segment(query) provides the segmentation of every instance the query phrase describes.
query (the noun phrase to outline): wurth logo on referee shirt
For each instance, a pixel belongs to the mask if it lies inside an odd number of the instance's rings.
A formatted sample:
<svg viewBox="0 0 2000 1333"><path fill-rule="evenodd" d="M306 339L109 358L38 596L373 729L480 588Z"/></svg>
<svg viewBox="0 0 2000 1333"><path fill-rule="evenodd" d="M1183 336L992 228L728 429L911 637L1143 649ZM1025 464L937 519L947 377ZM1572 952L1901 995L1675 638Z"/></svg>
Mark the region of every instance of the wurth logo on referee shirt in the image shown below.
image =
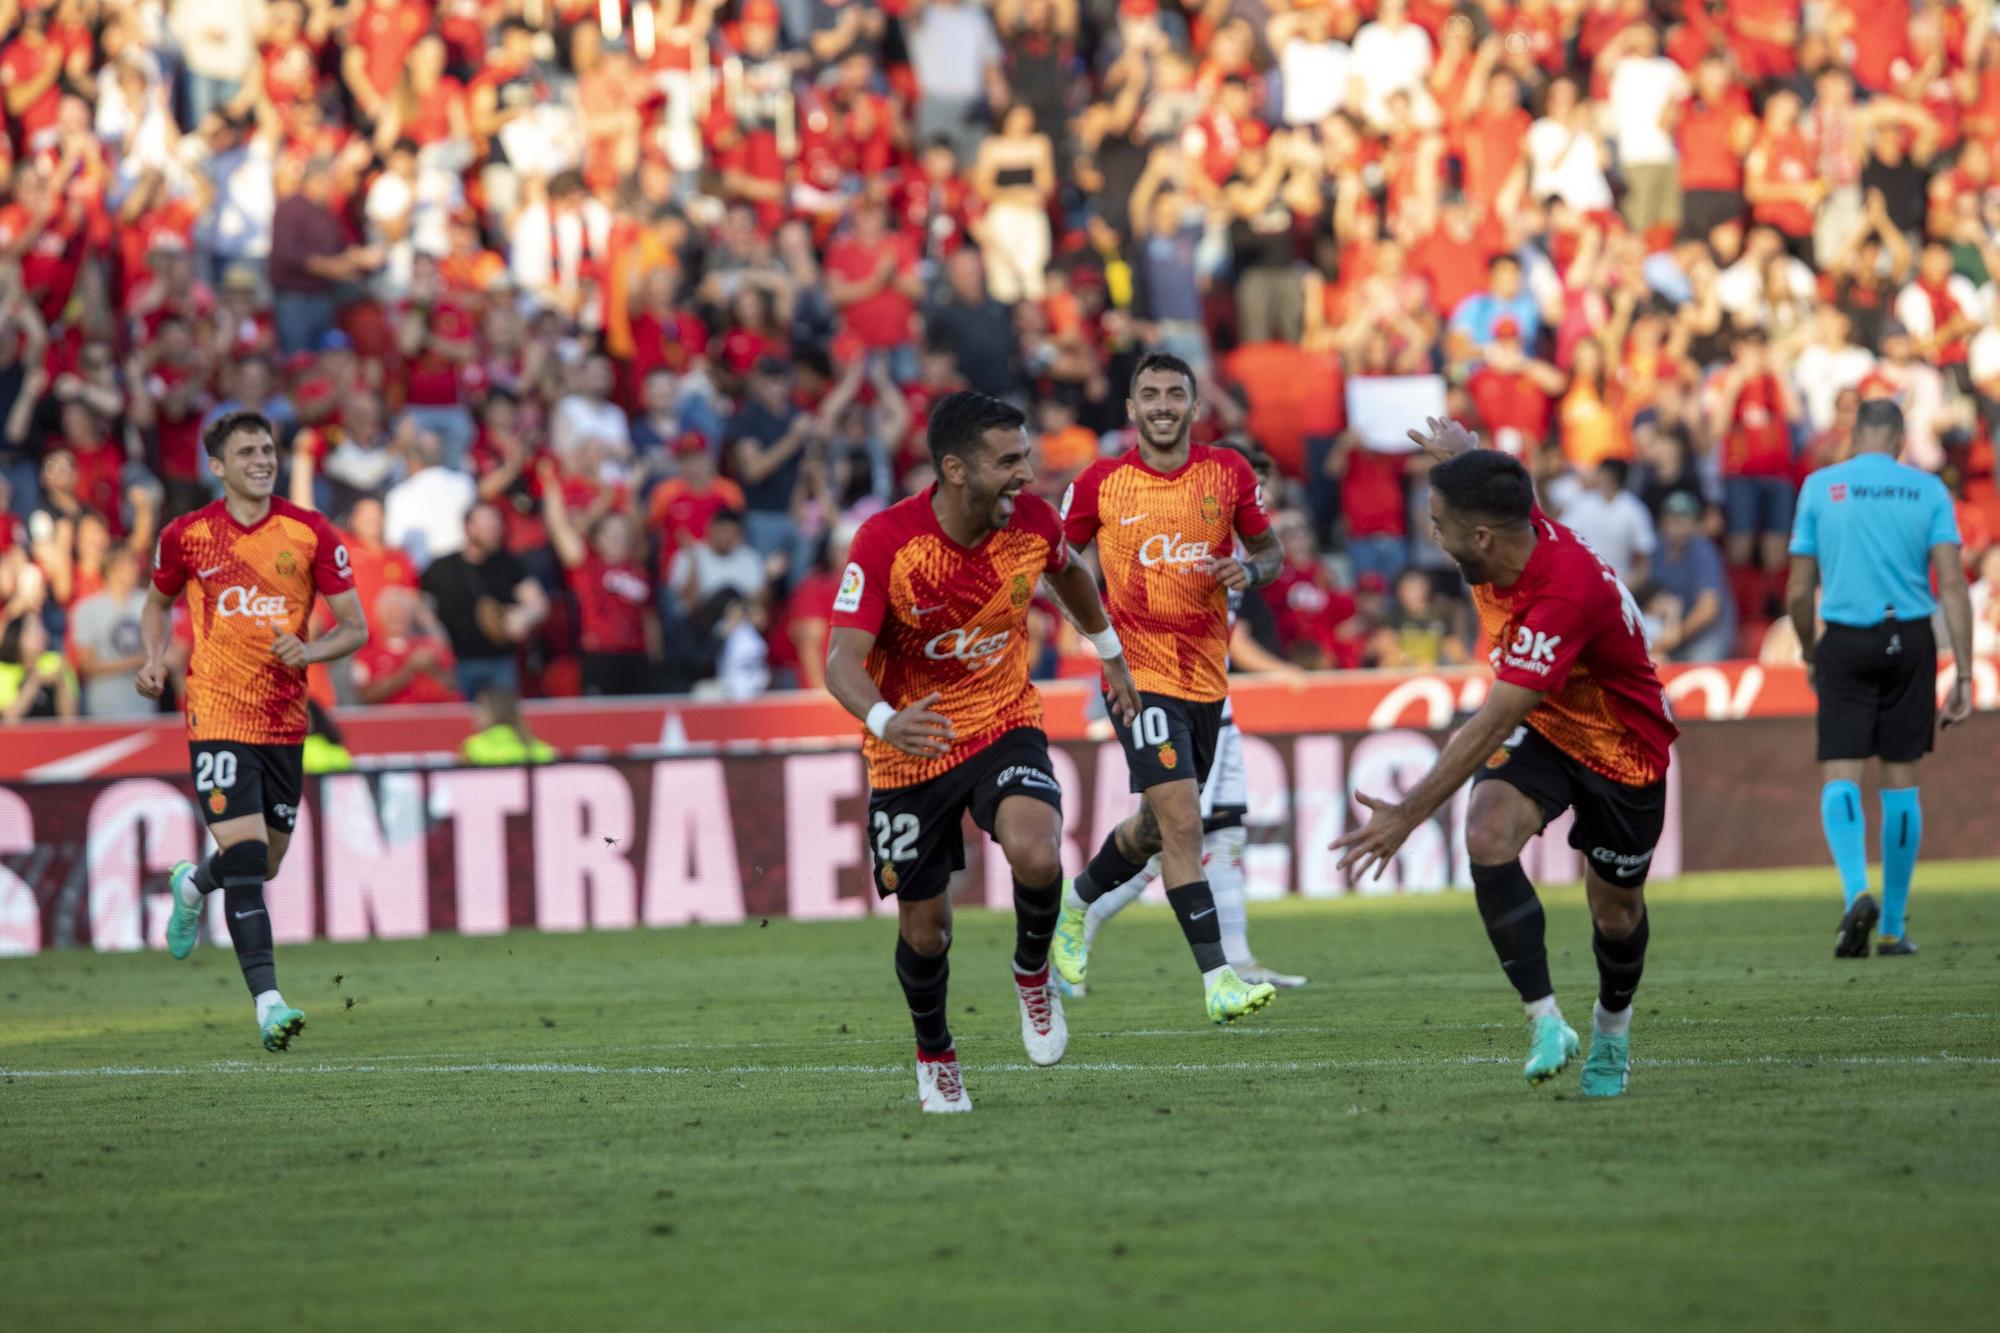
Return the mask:
<svg viewBox="0 0 2000 1333"><path fill-rule="evenodd" d="M1829 486L1829 499L1833 502L1843 502L1847 499L1848 489L1846 483L1834 483Z"/></svg>

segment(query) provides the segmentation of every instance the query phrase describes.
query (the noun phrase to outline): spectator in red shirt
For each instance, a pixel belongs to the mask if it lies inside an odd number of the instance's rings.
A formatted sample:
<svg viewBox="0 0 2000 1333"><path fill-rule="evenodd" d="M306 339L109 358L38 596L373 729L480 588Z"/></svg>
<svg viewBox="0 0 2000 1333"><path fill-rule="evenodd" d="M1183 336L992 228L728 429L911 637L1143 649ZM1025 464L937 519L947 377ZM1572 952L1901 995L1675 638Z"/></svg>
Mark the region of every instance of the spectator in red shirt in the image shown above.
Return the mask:
<svg viewBox="0 0 2000 1333"><path fill-rule="evenodd" d="M1705 56L1694 72L1692 95L1680 102L1674 114L1683 203L1680 237L1704 240L1720 224L1741 218L1745 209L1743 159L1757 139L1758 127L1743 89L1735 83L1728 64L1720 55Z"/></svg>
<svg viewBox="0 0 2000 1333"><path fill-rule="evenodd" d="M1771 226L1783 236L1787 251L1812 266L1814 213L1832 188L1819 174L1816 147L1799 126L1800 99L1796 93L1781 87L1766 101L1760 135L1746 158L1745 192L1755 222Z"/></svg>
<svg viewBox="0 0 2000 1333"><path fill-rule="evenodd" d="M906 231L889 231L885 206L872 200L864 200L854 214L853 227L836 238L827 250L825 262L828 295L843 317L844 328L864 353L889 353L892 371L899 381L914 380L918 372L913 335L916 304L923 294L917 241Z"/></svg>
<svg viewBox="0 0 2000 1333"><path fill-rule="evenodd" d="M1512 428L1520 433L1532 453L1547 441L1555 397L1566 389L1569 379L1556 367L1526 354L1522 346L1519 326L1511 317L1503 316L1494 325L1494 340L1482 351L1483 360L1466 385L1488 430L1495 433Z"/></svg>
<svg viewBox="0 0 2000 1333"><path fill-rule="evenodd" d="M587 539L573 524L554 463L544 460L540 468L544 520L550 541L578 605L584 693L596 695L632 695L652 692L655 665L661 658L660 624L653 606L653 590L640 557L644 549L631 515L615 509L594 521Z"/></svg>
<svg viewBox="0 0 2000 1333"><path fill-rule="evenodd" d="M352 658L351 677L363 704L412 704L460 702L462 698L456 686L455 662L448 643L438 634L420 624L421 597L413 588L397 587L382 590L369 613L371 638Z"/></svg>
<svg viewBox="0 0 2000 1333"><path fill-rule="evenodd" d="M664 583L681 548L704 537L712 517L723 511L741 511L746 503L743 491L734 481L718 476L711 447L700 435L690 432L677 439L672 452L680 472L653 490L648 504L648 527L659 542L659 577Z"/></svg>
<svg viewBox="0 0 2000 1333"><path fill-rule="evenodd" d="M1408 564L1407 499L1404 483L1409 454L1372 451L1351 433L1341 435L1326 460L1327 475L1339 484L1339 507L1344 527L1344 546L1357 577L1373 572L1390 581Z"/></svg>
<svg viewBox="0 0 2000 1333"><path fill-rule="evenodd" d="M1276 622L1280 651L1292 661L1312 669L1360 667L1365 646L1354 600L1336 586L1318 556L1310 520L1297 511L1283 511L1273 523L1282 541L1285 559L1278 576L1260 591Z"/></svg>
<svg viewBox="0 0 2000 1333"><path fill-rule="evenodd" d="M846 523L836 525L829 533L824 559L793 590L783 615L784 630L796 655L796 667L802 688L817 690L824 686L824 667L833 606L847 563L848 552L858 525Z"/></svg>
<svg viewBox="0 0 2000 1333"><path fill-rule="evenodd" d="M1759 590L1753 573L1743 589L1750 596L1739 598L1739 606L1764 606L1773 614L1781 603L1794 503L1791 424L1804 416L1789 377L1774 370L1768 341L1761 329L1753 328L1738 334L1730 365L1717 376L1711 419L1712 435L1721 440L1727 557L1734 568L1764 571L1765 585Z"/></svg>

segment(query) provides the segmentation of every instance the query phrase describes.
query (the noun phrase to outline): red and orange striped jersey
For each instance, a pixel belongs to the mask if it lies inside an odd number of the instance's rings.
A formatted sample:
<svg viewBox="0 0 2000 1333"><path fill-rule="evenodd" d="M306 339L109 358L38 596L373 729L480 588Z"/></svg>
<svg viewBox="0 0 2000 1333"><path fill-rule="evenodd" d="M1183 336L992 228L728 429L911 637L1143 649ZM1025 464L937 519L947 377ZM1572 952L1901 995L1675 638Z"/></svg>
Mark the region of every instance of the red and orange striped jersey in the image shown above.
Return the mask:
<svg viewBox="0 0 2000 1333"><path fill-rule="evenodd" d="M1214 564L1234 551L1234 535L1255 536L1270 528L1255 474L1244 457L1230 449L1191 446L1188 462L1170 474L1148 467L1136 449L1118 458L1100 459L1079 475L1064 498L1063 515L1068 541L1079 549L1095 539L1107 591L1107 605L1139 690L1207 703L1227 697L1228 591L1213 577Z"/></svg>
<svg viewBox="0 0 2000 1333"><path fill-rule="evenodd" d="M1544 694L1525 722L1568 755L1610 780L1629 786L1646 786L1667 773L1670 745L1679 735L1645 641L1640 611L1630 591L1579 536L1536 510L1532 518L1538 542L1521 577L1504 590L1489 584L1474 585L1473 592L1496 678Z"/></svg>
<svg viewBox="0 0 2000 1333"><path fill-rule="evenodd" d="M1055 509L1032 494L1019 494L1009 524L973 548L962 547L942 530L932 505L934 486L867 519L854 539L830 620L833 628L854 627L877 635L865 667L887 701L899 709L935 692L943 697L932 709L952 721L957 738L945 755L930 760L912 756L867 733L862 741L872 787L879 790L924 782L966 760L1012 729L1041 726L1041 700L1029 680L1027 617L1041 575L1065 568L1069 554Z"/></svg>
<svg viewBox="0 0 2000 1333"><path fill-rule="evenodd" d="M161 534L153 579L155 587L170 599L187 590L194 642L187 680L187 725L190 740L227 740L250 744L297 744L307 733L306 671L286 666L271 653L271 642L281 630L304 639L316 595L350 591L354 587L348 554L338 535L321 515L273 496L268 514L255 525L243 527L219 500L172 521Z"/></svg>

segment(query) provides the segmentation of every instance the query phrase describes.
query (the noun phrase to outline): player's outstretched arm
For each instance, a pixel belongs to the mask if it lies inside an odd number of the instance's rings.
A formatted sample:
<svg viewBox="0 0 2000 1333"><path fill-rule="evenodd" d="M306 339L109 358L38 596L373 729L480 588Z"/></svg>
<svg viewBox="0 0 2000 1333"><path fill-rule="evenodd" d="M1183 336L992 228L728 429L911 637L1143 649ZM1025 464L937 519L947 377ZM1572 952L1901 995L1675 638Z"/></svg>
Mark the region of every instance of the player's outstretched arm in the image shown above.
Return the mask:
<svg viewBox="0 0 2000 1333"><path fill-rule="evenodd" d="M955 728L948 718L931 710L942 697L935 692L900 709L883 698L874 680L869 676L865 666L876 642L876 634L850 626L835 626L829 637L825 677L828 690L854 717L863 721L873 733L904 753L927 759L942 757L955 739Z"/></svg>
<svg viewBox="0 0 2000 1333"><path fill-rule="evenodd" d="M288 666L298 668L346 657L365 645L370 635L358 593L352 589L327 595L325 600L336 622L332 629L307 644L289 633L281 633L274 637L271 653Z"/></svg>
<svg viewBox="0 0 2000 1333"><path fill-rule="evenodd" d="M1357 792L1357 797L1374 815L1332 844L1333 849L1344 852L1338 866L1350 873L1350 883L1385 869L1407 837L1460 789L1516 729L1543 697L1541 692L1503 681L1495 681L1483 707L1453 736L1428 774L1398 804Z"/></svg>
<svg viewBox="0 0 2000 1333"><path fill-rule="evenodd" d="M149 699L159 699L163 693L169 674L166 658L172 641L171 624L171 610L174 599L167 596L156 587L149 587L141 616L141 632L144 660L135 677L135 688L140 695Z"/></svg>
<svg viewBox="0 0 2000 1333"><path fill-rule="evenodd" d="M1072 622L1096 647L1102 661L1111 703L1129 727L1140 712L1138 693L1120 642L1111 625L1094 577L1072 549L1062 568L1044 576L1052 592Z"/></svg>

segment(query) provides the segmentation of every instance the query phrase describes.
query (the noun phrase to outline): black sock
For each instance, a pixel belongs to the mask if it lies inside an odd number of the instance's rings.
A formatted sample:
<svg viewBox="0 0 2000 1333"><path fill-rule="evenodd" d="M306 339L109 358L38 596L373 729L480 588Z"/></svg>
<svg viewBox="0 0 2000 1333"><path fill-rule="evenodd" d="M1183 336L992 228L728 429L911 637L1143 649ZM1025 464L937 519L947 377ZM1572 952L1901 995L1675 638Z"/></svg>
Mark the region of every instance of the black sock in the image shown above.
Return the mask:
<svg viewBox="0 0 2000 1333"><path fill-rule="evenodd" d="M952 1041L947 1022L946 1007L948 972L948 950L933 957L925 957L899 936L895 952L896 972L905 993L919 1048L928 1053L937 1054L950 1049Z"/></svg>
<svg viewBox="0 0 2000 1333"><path fill-rule="evenodd" d="M1517 858L1499 866L1471 865L1477 905L1502 966L1524 1002L1533 1002L1554 994L1544 945L1545 915L1531 883Z"/></svg>
<svg viewBox="0 0 2000 1333"><path fill-rule="evenodd" d="M1115 827L1083 873L1072 881L1072 885L1080 900L1086 903L1094 902L1105 893L1126 883L1144 872L1144 866L1131 863L1118 847Z"/></svg>
<svg viewBox="0 0 2000 1333"><path fill-rule="evenodd" d="M247 984L253 996L276 989L273 933L264 898L262 878L248 879L229 877L222 885L228 930Z"/></svg>
<svg viewBox="0 0 2000 1333"><path fill-rule="evenodd" d="M1226 959L1221 943L1220 927L1210 886L1206 880L1200 880L1167 890L1167 899L1175 912L1198 967L1204 973L1225 965Z"/></svg>
<svg viewBox="0 0 2000 1333"><path fill-rule="evenodd" d="M1061 880L1039 887L1026 885L1016 877L1013 884L1017 937L1014 965L1018 974L1040 973L1046 966L1052 937L1060 911L1061 899Z"/></svg>
<svg viewBox="0 0 2000 1333"><path fill-rule="evenodd" d="M198 864L192 878L193 883L203 895L215 892L221 887L222 873L218 865L222 854L220 850L205 862Z"/></svg>
<svg viewBox="0 0 2000 1333"><path fill-rule="evenodd" d="M1609 939L1594 927L1593 944L1600 977L1599 1002L1607 1012L1618 1012L1630 1007L1641 978L1649 935L1649 919L1643 911L1640 920L1630 935L1620 940Z"/></svg>

